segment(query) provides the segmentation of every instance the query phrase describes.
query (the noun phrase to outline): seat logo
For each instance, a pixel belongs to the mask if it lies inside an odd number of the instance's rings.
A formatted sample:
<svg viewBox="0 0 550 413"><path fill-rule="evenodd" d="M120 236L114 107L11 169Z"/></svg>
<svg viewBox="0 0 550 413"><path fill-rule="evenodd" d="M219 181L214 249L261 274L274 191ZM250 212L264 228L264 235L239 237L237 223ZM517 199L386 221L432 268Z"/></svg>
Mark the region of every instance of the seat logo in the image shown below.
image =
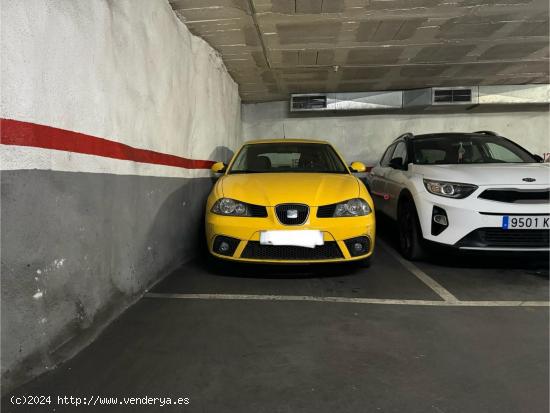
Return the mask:
<svg viewBox="0 0 550 413"><path fill-rule="evenodd" d="M528 178L523 178L522 181L529 182L534 182L537 180L534 178L526 177Z"/></svg>
<svg viewBox="0 0 550 413"><path fill-rule="evenodd" d="M298 211L294 209L289 209L291 210L287 210L287 218L290 219L297 219L298 217Z"/></svg>

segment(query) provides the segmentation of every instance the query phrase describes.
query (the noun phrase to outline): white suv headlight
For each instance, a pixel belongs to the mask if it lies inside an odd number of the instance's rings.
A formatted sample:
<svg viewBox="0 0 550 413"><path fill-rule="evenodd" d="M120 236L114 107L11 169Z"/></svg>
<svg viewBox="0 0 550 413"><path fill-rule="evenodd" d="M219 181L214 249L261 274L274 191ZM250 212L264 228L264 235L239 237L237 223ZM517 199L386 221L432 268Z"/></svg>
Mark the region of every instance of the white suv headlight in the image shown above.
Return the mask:
<svg viewBox="0 0 550 413"><path fill-rule="evenodd" d="M341 203L337 204L334 212L334 217L344 217L363 216L369 214L371 210L368 204L365 200L358 198L354 198Z"/></svg>
<svg viewBox="0 0 550 413"><path fill-rule="evenodd" d="M233 199L227 198L221 198L216 201L211 210L215 214L230 216L251 216L250 210L247 205L247 204Z"/></svg>
<svg viewBox="0 0 550 413"><path fill-rule="evenodd" d="M427 190L431 193L435 195L451 198L460 199L465 198L472 194L478 187L478 186L472 184L458 183L439 181L424 179L424 184Z"/></svg>

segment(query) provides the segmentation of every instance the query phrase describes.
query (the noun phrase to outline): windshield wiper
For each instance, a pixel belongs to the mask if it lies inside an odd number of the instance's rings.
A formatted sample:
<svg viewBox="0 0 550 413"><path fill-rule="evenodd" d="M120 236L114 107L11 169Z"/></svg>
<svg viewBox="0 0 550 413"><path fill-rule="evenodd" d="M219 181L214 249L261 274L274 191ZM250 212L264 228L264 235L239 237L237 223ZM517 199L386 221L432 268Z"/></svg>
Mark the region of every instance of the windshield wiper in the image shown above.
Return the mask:
<svg viewBox="0 0 550 413"><path fill-rule="evenodd" d="M229 171L229 174L236 174L257 173L330 173L343 174L347 173L346 171L328 170L315 170L293 169L276 169L274 170L259 171L251 170L241 170Z"/></svg>
<svg viewBox="0 0 550 413"><path fill-rule="evenodd" d="M254 173L263 173L268 171L263 171L245 170L231 170L230 172L229 170L229 174L237 174Z"/></svg>

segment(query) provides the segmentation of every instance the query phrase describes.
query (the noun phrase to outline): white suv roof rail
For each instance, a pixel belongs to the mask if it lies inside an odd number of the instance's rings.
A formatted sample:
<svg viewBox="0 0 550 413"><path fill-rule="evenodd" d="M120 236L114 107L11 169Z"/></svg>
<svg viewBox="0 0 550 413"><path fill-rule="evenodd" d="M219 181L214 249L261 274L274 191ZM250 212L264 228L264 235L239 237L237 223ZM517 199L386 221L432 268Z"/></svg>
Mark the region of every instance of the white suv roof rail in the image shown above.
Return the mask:
<svg viewBox="0 0 550 413"><path fill-rule="evenodd" d="M483 134L493 136L499 136L496 132L492 131L483 130L481 131L476 131L472 133L479 134Z"/></svg>
<svg viewBox="0 0 550 413"><path fill-rule="evenodd" d="M392 141L394 142L402 138L410 138L414 137L414 134L410 132L406 132L406 133L400 135Z"/></svg>

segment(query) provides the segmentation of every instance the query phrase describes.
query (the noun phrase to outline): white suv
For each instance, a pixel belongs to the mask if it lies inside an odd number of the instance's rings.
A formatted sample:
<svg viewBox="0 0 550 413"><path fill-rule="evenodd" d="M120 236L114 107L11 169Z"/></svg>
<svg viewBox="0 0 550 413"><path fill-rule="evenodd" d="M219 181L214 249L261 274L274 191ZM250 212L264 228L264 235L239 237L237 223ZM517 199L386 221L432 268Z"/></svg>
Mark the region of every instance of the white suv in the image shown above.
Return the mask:
<svg viewBox="0 0 550 413"><path fill-rule="evenodd" d="M368 177L369 189L374 199L376 210L398 221L401 253L404 257L412 260L422 258L426 240L463 249L502 251L549 251L550 215L550 165L513 142L492 132L482 131L473 133L440 133L420 135L405 134L399 137L388 147L377 166L373 168Z"/></svg>

